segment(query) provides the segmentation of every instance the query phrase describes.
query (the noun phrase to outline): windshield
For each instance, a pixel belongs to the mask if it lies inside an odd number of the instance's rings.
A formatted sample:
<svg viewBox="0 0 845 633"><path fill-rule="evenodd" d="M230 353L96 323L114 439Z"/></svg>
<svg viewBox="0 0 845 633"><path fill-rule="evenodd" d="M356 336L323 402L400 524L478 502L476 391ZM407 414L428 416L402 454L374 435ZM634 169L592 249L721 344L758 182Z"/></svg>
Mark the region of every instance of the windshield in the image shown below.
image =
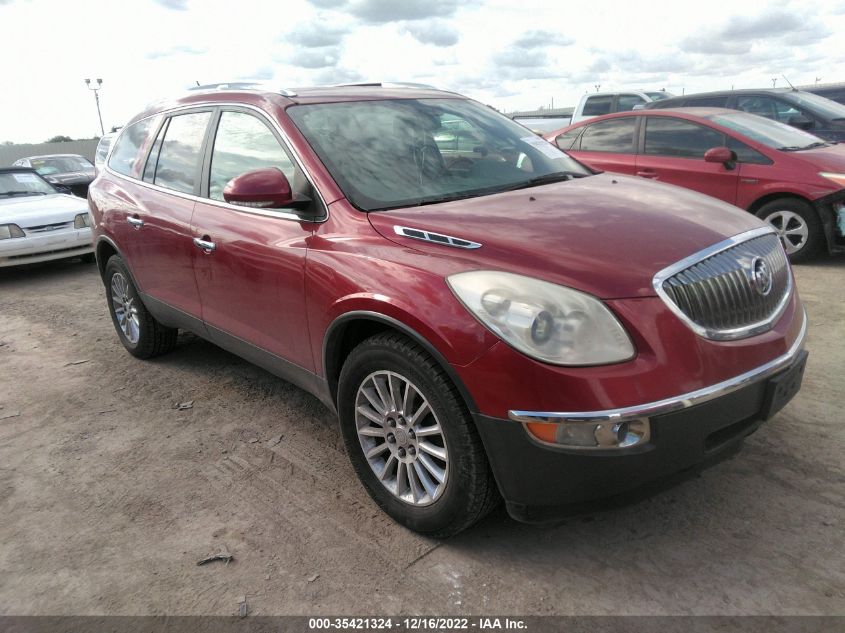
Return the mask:
<svg viewBox="0 0 845 633"><path fill-rule="evenodd" d="M37 170L39 174L44 175L61 174L82 171L90 171L94 166L83 157L79 156L56 157L36 158L30 159L30 163L33 168Z"/></svg>
<svg viewBox="0 0 845 633"><path fill-rule="evenodd" d="M546 141L488 107L465 99L402 99L302 105L290 107L287 111L350 201L361 210L368 211L431 203L494 193L520 187L554 180L555 173L561 179L590 175L590 171Z"/></svg>
<svg viewBox="0 0 845 633"><path fill-rule="evenodd" d="M810 93L798 91L787 93L789 100L828 120L836 120L845 119L845 106L822 96Z"/></svg>
<svg viewBox="0 0 845 633"><path fill-rule="evenodd" d="M726 114L714 114L703 117L720 125L740 133L756 141L774 149L796 150L820 146L826 144L823 140L811 134L795 128L786 124L748 113L737 112Z"/></svg>
<svg viewBox="0 0 845 633"><path fill-rule="evenodd" d="M673 94L665 91L660 91L658 92L646 92L645 94L653 101L657 101L670 98L674 96Z"/></svg>
<svg viewBox="0 0 845 633"><path fill-rule="evenodd" d="M31 195L53 194L57 192L53 187L36 174L28 171L14 172L0 172L0 197L24 196Z"/></svg>

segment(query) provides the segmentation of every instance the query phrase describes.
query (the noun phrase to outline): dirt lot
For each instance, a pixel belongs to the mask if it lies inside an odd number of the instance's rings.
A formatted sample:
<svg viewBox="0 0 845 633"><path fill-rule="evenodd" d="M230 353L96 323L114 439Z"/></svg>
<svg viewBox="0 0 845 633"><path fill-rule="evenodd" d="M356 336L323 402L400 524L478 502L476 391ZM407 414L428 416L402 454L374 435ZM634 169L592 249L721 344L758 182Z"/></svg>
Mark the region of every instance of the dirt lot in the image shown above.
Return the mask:
<svg viewBox="0 0 845 633"><path fill-rule="evenodd" d="M182 335L176 352L150 363L126 355L112 329L95 266L65 261L0 274L0 614L233 614L245 594L252 614L522 613L533 614L845 614L845 477L843 473L845 378L845 257L795 270L810 317L810 362L803 390L795 401L747 441L739 455L673 487L630 505L570 519L554 527L537 528L512 522L501 510L467 533L440 544L393 525L367 498L348 465L334 418L315 398L191 335ZM236 557L233 563L195 564L224 545ZM190 410L173 407L193 400Z"/></svg>

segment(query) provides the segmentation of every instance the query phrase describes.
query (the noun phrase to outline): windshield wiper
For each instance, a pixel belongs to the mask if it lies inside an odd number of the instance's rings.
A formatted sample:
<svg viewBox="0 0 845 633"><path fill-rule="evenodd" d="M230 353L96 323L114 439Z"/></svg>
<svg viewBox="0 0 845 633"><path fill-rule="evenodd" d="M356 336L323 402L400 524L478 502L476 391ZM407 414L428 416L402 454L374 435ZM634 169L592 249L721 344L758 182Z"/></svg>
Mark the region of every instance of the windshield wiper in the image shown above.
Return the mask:
<svg viewBox="0 0 845 633"><path fill-rule="evenodd" d="M13 190L11 191L0 192L0 195L47 195L46 193L42 192L23 190Z"/></svg>
<svg viewBox="0 0 845 633"><path fill-rule="evenodd" d="M829 143L822 141L818 141L805 146L785 146L777 148L780 151L786 151L790 152L799 151L825 146Z"/></svg>
<svg viewBox="0 0 845 633"><path fill-rule="evenodd" d="M550 184L555 182L566 181L576 178L585 177L589 175L584 173L571 171L562 171L535 177L506 189L507 190L515 190Z"/></svg>

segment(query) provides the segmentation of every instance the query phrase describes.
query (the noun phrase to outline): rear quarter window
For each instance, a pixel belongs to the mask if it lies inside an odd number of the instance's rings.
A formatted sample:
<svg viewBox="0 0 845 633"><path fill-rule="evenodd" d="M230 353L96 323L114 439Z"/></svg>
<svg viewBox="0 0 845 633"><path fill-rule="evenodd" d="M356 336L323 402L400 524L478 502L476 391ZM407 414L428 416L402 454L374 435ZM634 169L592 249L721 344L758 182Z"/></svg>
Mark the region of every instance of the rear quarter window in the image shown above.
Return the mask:
<svg viewBox="0 0 845 633"><path fill-rule="evenodd" d="M117 141L109 159L108 166L117 173L129 176L134 176L136 172L135 167L140 158L141 151L150 129L153 118L149 118L137 122L125 128Z"/></svg>

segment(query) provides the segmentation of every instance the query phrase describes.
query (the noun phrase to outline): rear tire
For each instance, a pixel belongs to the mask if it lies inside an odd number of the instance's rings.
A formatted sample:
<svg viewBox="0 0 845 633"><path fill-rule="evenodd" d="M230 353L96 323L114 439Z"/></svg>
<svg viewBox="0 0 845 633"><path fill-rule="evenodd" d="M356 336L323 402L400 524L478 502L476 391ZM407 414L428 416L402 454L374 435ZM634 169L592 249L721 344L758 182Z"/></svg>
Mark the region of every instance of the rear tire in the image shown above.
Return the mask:
<svg viewBox="0 0 845 633"><path fill-rule="evenodd" d="M358 477L373 500L393 519L412 530L439 538L451 536L473 525L498 504L499 496L482 444L466 406L446 373L425 350L398 333L382 333L365 340L352 351L342 367L338 389L338 409L342 431L348 454Z"/></svg>
<svg viewBox="0 0 845 633"><path fill-rule="evenodd" d="M757 216L776 230L789 259L793 263L799 263L807 261L817 256L824 246L825 242L825 237L822 225L817 213L807 202L794 198L780 198L764 204L756 213Z"/></svg>
<svg viewBox="0 0 845 633"><path fill-rule="evenodd" d="M129 353L138 358L146 359L170 352L176 345L178 330L162 325L148 312L135 288L128 270L120 256L114 254L106 264L104 278L106 289L106 297L111 317L120 340Z"/></svg>

